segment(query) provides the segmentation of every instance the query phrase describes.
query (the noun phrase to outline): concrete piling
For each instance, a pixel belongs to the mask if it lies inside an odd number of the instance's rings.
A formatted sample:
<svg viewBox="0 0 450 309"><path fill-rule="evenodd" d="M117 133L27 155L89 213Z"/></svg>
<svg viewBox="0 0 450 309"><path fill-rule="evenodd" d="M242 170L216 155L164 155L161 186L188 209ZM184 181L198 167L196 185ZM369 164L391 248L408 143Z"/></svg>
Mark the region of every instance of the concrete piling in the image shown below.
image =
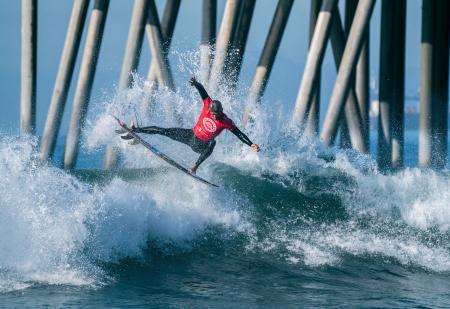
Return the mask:
<svg viewBox="0 0 450 309"><path fill-rule="evenodd" d="M154 0L149 0L149 5L148 20L146 25L146 29L149 39L150 47L152 55L156 68L156 74L160 85L174 91L174 86L173 79L169 63L166 55L163 49L163 40L162 36L161 27L158 15L155 2Z"/></svg>
<svg viewBox="0 0 450 309"><path fill-rule="evenodd" d="M369 65L370 53L370 38L369 40L370 32L367 28L365 36L366 38L363 45L358 62L356 69L356 77L355 86L356 96L358 104L361 117L361 126L362 130L364 147L367 153L370 151L370 120L369 116L370 104L369 83L370 79L369 75L370 69Z"/></svg>
<svg viewBox="0 0 450 309"><path fill-rule="evenodd" d="M381 31L380 53L379 102L378 129L378 152L377 161L379 166L383 168L391 167L391 159L390 155L392 151L391 136L392 138L391 127L391 106L388 104L392 104L392 64L389 52L392 52L393 48L392 32L393 18L389 16L393 13L384 8L389 6L389 1L383 1Z"/></svg>
<svg viewBox="0 0 450 309"><path fill-rule="evenodd" d="M208 84L211 62L212 54L212 47L215 43L216 31L217 4L217 0L203 0L202 13L202 34L200 48L200 78L202 82L206 85Z"/></svg>
<svg viewBox="0 0 450 309"><path fill-rule="evenodd" d="M135 0L133 8L125 53L122 65L118 88L118 92L131 87L132 82L132 73L136 71L138 66L141 52L144 33L148 10L148 0ZM104 166L105 169L111 169L117 167L118 154L117 150L110 146L109 146L106 151Z"/></svg>
<svg viewBox="0 0 450 309"><path fill-rule="evenodd" d="M310 46L300 86L295 105L294 113L292 119L293 124L304 127L308 111L309 111L314 93L315 85L325 52L327 42L329 37L332 21L332 15L337 2L336 0L323 0L322 6L319 14Z"/></svg>
<svg viewBox="0 0 450 309"><path fill-rule="evenodd" d="M337 0L311 0L310 17L309 50L290 123L303 134L313 136L318 134L319 124L321 67L328 39L330 39L334 59L338 73L320 135L324 145L333 145L340 132L340 147L350 147L362 153L369 152L369 68L370 20L376 0L345 0L345 28L342 24ZM448 145L448 114L450 26L450 2L446 0L423 0L422 11L419 129L419 166L425 168L442 169L447 167ZM403 167L404 140L406 0L382 0L381 13L379 77L378 150L377 162L381 170L397 170ZM203 0L202 13L202 35L200 47L200 78L212 95L217 91L223 77L227 76L227 91L233 91L238 80L255 7L257 0L227 0L216 42L217 0ZM119 92L131 86L133 72L137 70L145 30L149 39L152 58L147 77L154 90L159 86L174 91L174 81L167 55L182 0L167 0L161 24L158 15L155 0L135 0L118 88ZM63 161L64 168L73 169L76 164L80 136L85 120L110 0L96 0L91 16L72 108ZM90 0L73 0L73 7L40 146L40 159L46 161L52 159L71 81ZM20 134L36 134L37 0L22 0ZM245 127L249 119L249 111L263 96L292 7L294 0L279 0L247 97L242 122ZM105 168L109 169L117 166L117 152L109 146L105 160ZM182 118L175 111L174 115L181 124ZM151 109L151 100L145 99Z"/></svg>
<svg viewBox="0 0 450 309"><path fill-rule="evenodd" d="M359 107L361 118L361 124L363 136L363 140L365 147L366 151L369 152L370 146L370 125L369 116L370 104L369 81L370 80L369 76L370 68L369 64L370 60L370 24L368 24L365 31L364 36L364 41L363 46L361 50L356 68L355 86L356 96Z"/></svg>
<svg viewBox="0 0 450 309"><path fill-rule="evenodd" d="M449 54L450 20L450 5L448 1L442 0L435 0L436 9L435 30L435 50L433 77L434 81L433 123L433 148L432 152L434 155L432 159L432 167L438 170L443 169L447 165L448 147L448 113L449 69Z"/></svg>
<svg viewBox="0 0 450 309"><path fill-rule="evenodd" d="M423 0L422 13L422 27L421 50L421 70L420 93L420 111L419 134L419 166L425 168L431 166L432 148L432 112L433 94L432 92L434 79L433 78L433 59L435 55L434 20L436 19L436 15L434 1L427 0Z"/></svg>
<svg viewBox="0 0 450 309"><path fill-rule="evenodd" d="M235 87L236 83L238 82L247 41L252 19L256 0L243 0L241 5L239 17L235 29L232 42L231 44L233 51L230 56L230 59L227 63L225 67L227 72L232 76L231 79L232 86Z"/></svg>
<svg viewBox="0 0 450 309"><path fill-rule="evenodd" d="M66 103L70 85L82 35L89 4L89 0L75 0L73 6L60 63L48 112L40 147L40 158L44 161L51 159L53 155L60 126Z"/></svg>
<svg viewBox="0 0 450 309"><path fill-rule="evenodd" d="M320 101L321 81L321 73L319 69L313 96L310 108L308 112L308 117L305 130L305 134L308 136L314 136L318 134L319 130ZM311 46L311 43L317 21L317 18L322 4L322 0L311 0L310 14L309 35L309 43Z"/></svg>
<svg viewBox="0 0 450 309"><path fill-rule="evenodd" d="M67 136L64 154L64 169L73 169L76 163L78 152L80 134L84 123L93 82L104 29L109 5L109 0L96 0L93 11L92 12L81 65L77 87L73 104L69 128Z"/></svg>
<svg viewBox="0 0 450 309"><path fill-rule="evenodd" d="M260 57L246 101L246 105L242 120L242 124L244 127L249 119L250 108L260 100L264 93L272 68L276 56L291 10L293 4L293 0L279 0L264 46L263 50Z"/></svg>
<svg viewBox="0 0 450 309"><path fill-rule="evenodd" d="M161 25L160 26L162 46L164 57L167 57L166 54L169 49L181 0L167 0ZM117 167L118 161L118 150L110 146L106 151L104 166L105 169L112 169ZM142 26L144 30L145 26L145 22L147 21L148 1L144 4L146 5L145 9L139 4L140 9L137 10L138 14L133 13L132 20L132 24L137 21L142 22L142 18L144 18ZM158 74L160 76L162 75L158 73L158 68L157 61L154 56L151 62L148 74L148 80L156 82ZM130 31L128 41L129 42L134 45L139 44L140 47L142 43L142 36L139 38L141 42L137 42L138 37L132 34L130 26ZM155 34L151 31L146 31L149 38L150 46L154 45L153 40ZM136 70L136 66L132 69L129 69L129 72ZM159 81L160 85L164 85L164 82ZM128 83L125 88L130 86ZM145 11L145 15L141 13ZM156 84L153 85L156 89ZM136 64L137 67L138 60Z"/></svg>
<svg viewBox="0 0 450 309"><path fill-rule="evenodd" d="M405 47L406 13L406 0L398 0L393 2L396 4L394 9L395 17L394 26L392 30L393 34L394 48L392 52L393 64L392 68L393 70L392 90L391 135L392 133L391 142L392 148L390 156L392 169L398 169L403 167L404 145L404 105L405 71Z"/></svg>
<svg viewBox="0 0 450 309"><path fill-rule="evenodd" d="M122 66L118 89L120 91L130 87L132 82L132 73L135 72L138 66L140 57L148 9L149 1L147 0L135 0L131 20L125 52L124 58Z"/></svg>
<svg viewBox="0 0 450 309"><path fill-rule="evenodd" d="M420 100L419 145L419 166L423 168L429 168L440 169L446 166L447 162L448 111L449 49L449 5L448 1L442 0L424 0L422 10L421 65Z"/></svg>
<svg viewBox="0 0 450 309"><path fill-rule="evenodd" d="M382 3L381 21L380 70L380 88L379 101L380 107L378 133L378 165L383 169L400 168L403 163L403 133L404 87L404 45L406 4L403 0L395 1L390 1L384 0Z"/></svg>
<svg viewBox="0 0 450 309"><path fill-rule="evenodd" d="M37 0L22 0L21 16L21 100L20 123L20 133L35 135L36 119L36 87L37 53Z"/></svg>
<svg viewBox="0 0 450 309"><path fill-rule="evenodd" d="M176 22L181 2L181 0L167 0L164 11L163 16L161 23L162 46L164 54L167 56L168 51L169 51ZM154 82L157 78L157 67L156 62L153 58L151 63L147 77L147 80ZM152 40L149 36L149 42ZM158 82L161 83L161 81Z"/></svg>
<svg viewBox="0 0 450 309"><path fill-rule="evenodd" d="M350 84L347 98L345 104L343 113L339 116L341 121L345 119L345 127L348 138L349 148L350 146L362 153L366 153L367 149L363 141L362 122L354 88L354 84ZM345 36L340 16L340 15L336 6L336 11L333 15L333 23L330 35L332 49L336 67L336 70L339 71L345 47ZM331 133L332 136L336 136L338 128L336 125Z"/></svg>
<svg viewBox="0 0 450 309"><path fill-rule="evenodd" d="M321 138L325 145L331 145L334 141L339 118L341 113L349 91L351 76L361 50L365 31L368 23L369 23L375 2L375 0L369 0L365 1L360 1L358 4L353 22L349 34L336 80L323 126L321 134Z"/></svg>
<svg viewBox="0 0 450 309"><path fill-rule="evenodd" d="M211 68L210 76L209 81L209 87L210 91L216 91L217 86L220 84L223 72L225 67L226 61L233 36L238 19L239 15L239 10L242 0L227 0L225 7L220 29L217 38L215 49L215 54L213 64Z"/></svg>
<svg viewBox="0 0 450 309"><path fill-rule="evenodd" d="M347 38L349 33L356 9L358 0L345 0L345 17L344 21L345 35L345 39ZM341 148L346 149L351 148L350 134L347 123L346 117L341 117L340 121L339 130L339 143ZM354 89L355 83L355 72L353 72L350 83L352 88ZM346 103L345 108L347 108L348 103Z"/></svg>

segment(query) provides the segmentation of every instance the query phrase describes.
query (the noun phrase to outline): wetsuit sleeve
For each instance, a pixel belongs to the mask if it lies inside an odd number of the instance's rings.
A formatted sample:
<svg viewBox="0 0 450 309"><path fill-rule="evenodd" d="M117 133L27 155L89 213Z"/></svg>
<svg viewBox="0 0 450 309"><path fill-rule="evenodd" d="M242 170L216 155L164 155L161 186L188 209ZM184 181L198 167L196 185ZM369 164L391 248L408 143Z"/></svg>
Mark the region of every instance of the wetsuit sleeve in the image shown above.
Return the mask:
<svg viewBox="0 0 450 309"><path fill-rule="evenodd" d="M253 144L246 134L245 134L238 129L236 126L231 132L241 140L241 141L249 146L251 146Z"/></svg>
<svg viewBox="0 0 450 309"><path fill-rule="evenodd" d="M202 84L198 82L195 82L193 85L198 91L203 101L209 96Z"/></svg>

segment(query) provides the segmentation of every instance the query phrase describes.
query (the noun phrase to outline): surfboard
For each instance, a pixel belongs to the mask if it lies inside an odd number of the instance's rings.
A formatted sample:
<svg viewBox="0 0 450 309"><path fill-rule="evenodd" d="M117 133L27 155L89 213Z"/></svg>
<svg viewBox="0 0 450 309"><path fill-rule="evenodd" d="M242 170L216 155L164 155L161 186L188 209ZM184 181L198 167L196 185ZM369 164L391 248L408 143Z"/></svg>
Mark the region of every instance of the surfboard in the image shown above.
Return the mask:
<svg viewBox="0 0 450 309"><path fill-rule="evenodd" d="M218 185L212 183L194 174L188 169L175 161L165 154L160 151L155 147L143 139L136 133L131 130L124 122L117 118L118 117L112 116L117 120L119 124L123 129L142 145L149 150L154 154L169 164L183 172L189 176L203 183L214 187L218 187Z"/></svg>

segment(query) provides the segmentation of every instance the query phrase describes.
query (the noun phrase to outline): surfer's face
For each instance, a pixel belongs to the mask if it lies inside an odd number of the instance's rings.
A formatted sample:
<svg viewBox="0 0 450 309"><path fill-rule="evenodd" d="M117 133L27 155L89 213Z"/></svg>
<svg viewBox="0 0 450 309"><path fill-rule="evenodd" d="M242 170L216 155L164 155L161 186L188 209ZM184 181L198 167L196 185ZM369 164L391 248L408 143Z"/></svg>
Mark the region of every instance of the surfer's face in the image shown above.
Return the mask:
<svg viewBox="0 0 450 309"><path fill-rule="evenodd" d="M220 120L222 118L223 114L221 113L214 112L210 112L211 117L215 120Z"/></svg>

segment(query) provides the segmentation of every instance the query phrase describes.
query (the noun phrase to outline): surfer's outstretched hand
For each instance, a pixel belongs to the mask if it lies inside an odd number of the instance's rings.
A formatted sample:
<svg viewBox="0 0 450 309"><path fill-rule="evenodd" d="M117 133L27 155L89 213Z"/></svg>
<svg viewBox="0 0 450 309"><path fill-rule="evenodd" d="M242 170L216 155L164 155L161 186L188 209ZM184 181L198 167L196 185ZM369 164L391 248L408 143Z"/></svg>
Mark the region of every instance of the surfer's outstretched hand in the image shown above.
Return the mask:
<svg viewBox="0 0 450 309"><path fill-rule="evenodd" d="M262 149L260 149L259 145L256 144L252 144L251 146L254 151L258 152Z"/></svg>
<svg viewBox="0 0 450 309"><path fill-rule="evenodd" d="M195 77L191 77L189 80L189 84L193 86L197 84L198 82Z"/></svg>

